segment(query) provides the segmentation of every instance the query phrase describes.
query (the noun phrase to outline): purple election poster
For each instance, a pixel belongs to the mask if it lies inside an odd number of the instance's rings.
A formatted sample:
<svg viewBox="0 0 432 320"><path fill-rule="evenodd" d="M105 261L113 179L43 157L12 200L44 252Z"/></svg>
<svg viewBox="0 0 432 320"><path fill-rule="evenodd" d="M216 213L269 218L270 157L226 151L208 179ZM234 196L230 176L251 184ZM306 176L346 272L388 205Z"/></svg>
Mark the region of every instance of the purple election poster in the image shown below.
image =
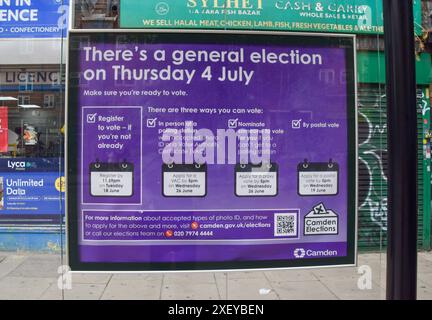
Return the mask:
<svg viewBox="0 0 432 320"><path fill-rule="evenodd" d="M276 268L355 264L356 181L354 43L353 37L316 36L292 34L192 33L70 33L68 116L68 221L69 260L72 270L128 270L132 271Z"/></svg>

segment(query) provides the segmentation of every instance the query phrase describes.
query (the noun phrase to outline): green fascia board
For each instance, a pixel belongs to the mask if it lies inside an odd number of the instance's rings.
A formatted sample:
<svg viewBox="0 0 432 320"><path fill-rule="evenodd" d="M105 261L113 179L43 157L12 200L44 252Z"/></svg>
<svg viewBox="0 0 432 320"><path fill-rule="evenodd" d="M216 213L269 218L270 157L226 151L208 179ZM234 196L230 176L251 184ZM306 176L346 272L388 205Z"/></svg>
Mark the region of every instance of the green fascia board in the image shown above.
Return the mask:
<svg viewBox="0 0 432 320"><path fill-rule="evenodd" d="M299 1L281 0L146 0L121 0L120 5L120 28L195 29L228 29L251 30L303 31L366 34L383 34L384 29L382 0L305 0ZM422 13L421 0L413 0L413 11L416 34L422 34Z"/></svg>
<svg viewBox="0 0 432 320"><path fill-rule="evenodd" d="M358 80L361 83L385 83L385 56L384 52L370 51L357 51L357 58ZM432 83L432 65L431 54L423 53L416 58L416 80L418 85L428 85Z"/></svg>

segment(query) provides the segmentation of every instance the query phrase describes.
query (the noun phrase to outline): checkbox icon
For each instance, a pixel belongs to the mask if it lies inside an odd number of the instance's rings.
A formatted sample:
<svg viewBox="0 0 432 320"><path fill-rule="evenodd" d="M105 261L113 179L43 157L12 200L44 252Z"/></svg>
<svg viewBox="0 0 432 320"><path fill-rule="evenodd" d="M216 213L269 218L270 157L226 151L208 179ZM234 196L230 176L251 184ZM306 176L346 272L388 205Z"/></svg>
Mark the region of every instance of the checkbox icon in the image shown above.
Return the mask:
<svg viewBox="0 0 432 320"><path fill-rule="evenodd" d="M302 120L300 119L298 120L292 120L292 128L295 129L299 129L301 128L301 124Z"/></svg>
<svg viewBox="0 0 432 320"><path fill-rule="evenodd" d="M96 123L96 121L97 113L93 113L95 114L87 114L87 123Z"/></svg>
<svg viewBox="0 0 432 320"><path fill-rule="evenodd" d="M240 119L229 119L228 122L228 128L232 129L236 129L238 126L238 120Z"/></svg>
<svg viewBox="0 0 432 320"><path fill-rule="evenodd" d="M147 127L150 128L155 128L156 126L156 124L157 118L153 118L155 119L147 119Z"/></svg>

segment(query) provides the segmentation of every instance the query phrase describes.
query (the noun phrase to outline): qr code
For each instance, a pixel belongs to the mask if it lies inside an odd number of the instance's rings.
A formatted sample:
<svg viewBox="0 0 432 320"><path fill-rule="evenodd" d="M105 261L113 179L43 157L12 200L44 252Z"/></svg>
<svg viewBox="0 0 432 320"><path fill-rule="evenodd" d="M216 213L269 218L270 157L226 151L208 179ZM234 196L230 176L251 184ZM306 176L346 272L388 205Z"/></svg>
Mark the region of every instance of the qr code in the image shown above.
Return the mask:
<svg viewBox="0 0 432 320"><path fill-rule="evenodd" d="M281 236L288 237L286 236L292 237L296 237L297 235L297 213L275 213L274 218L274 236L283 237Z"/></svg>

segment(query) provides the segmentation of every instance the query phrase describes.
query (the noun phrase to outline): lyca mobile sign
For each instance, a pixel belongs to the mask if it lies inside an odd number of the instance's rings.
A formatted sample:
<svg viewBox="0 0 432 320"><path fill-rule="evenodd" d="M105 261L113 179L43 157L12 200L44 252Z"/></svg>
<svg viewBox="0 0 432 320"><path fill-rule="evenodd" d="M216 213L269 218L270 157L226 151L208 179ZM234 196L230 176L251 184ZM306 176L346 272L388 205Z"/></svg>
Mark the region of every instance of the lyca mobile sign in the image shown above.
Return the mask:
<svg viewBox="0 0 432 320"><path fill-rule="evenodd" d="M121 1L120 22L121 28L165 28L230 29L283 30L374 34L384 33L382 9L382 1L372 0L334 0L314 1L310 0L300 1L277 0L150 0L146 1L134 0L125 0ZM417 0L414 4L415 25L417 33L421 33L421 3Z"/></svg>
<svg viewBox="0 0 432 320"><path fill-rule="evenodd" d="M69 5L69 0L0 0L0 38L61 38L67 27L67 22Z"/></svg>

